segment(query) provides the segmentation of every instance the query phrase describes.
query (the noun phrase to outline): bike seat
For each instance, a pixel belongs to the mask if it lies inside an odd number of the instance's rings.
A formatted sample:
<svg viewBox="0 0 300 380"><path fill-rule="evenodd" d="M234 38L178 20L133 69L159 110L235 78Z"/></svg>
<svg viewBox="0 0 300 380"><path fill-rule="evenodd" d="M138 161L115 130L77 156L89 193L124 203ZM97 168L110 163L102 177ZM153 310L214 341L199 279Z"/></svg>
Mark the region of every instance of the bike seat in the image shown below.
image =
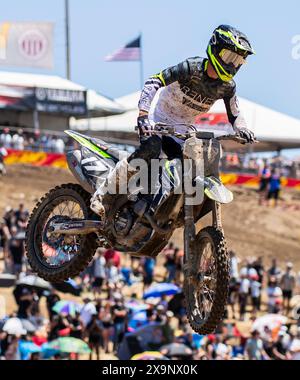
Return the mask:
<svg viewBox="0 0 300 380"><path fill-rule="evenodd" d="M129 154L127 151L121 150L113 146L98 138L89 138L91 142L95 145L96 145L110 155L119 160L122 158L126 158L130 155Z"/></svg>
<svg viewBox="0 0 300 380"><path fill-rule="evenodd" d="M80 133L76 131L65 131L65 132L76 140L82 143L82 139L87 141L93 145L96 146L109 155L118 160L125 158L126 158L130 155L127 151L121 150L116 147L114 147L101 139L93 137L88 136ZM111 157L107 157L105 158L109 158Z"/></svg>

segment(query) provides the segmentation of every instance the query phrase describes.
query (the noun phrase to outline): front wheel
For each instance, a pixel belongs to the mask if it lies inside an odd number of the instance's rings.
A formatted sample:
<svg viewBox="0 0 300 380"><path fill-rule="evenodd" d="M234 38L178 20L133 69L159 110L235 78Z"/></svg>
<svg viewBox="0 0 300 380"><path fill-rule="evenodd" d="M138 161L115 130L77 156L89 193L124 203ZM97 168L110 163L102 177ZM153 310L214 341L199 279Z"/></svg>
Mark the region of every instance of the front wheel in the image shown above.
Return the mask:
<svg viewBox="0 0 300 380"><path fill-rule="evenodd" d="M184 292L186 300L187 316L192 329L196 332L203 335L213 333L224 316L225 306L227 302L229 282L229 259L226 247L224 235L221 231L213 227L206 227L197 234L191 258L190 268L193 268L193 276L184 279Z"/></svg>
<svg viewBox="0 0 300 380"><path fill-rule="evenodd" d="M51 233L51 223L60 222L71 220L89 219L93 214L89 207L90 194L85 191L80 185L74 184L68 184L57 187L44 196L36 206L30 217L26 233L26 252L29 263L32 268L39 276L48 281L55 282L61 282L78 275L87 267L93 256L97 247L97 235L93 233L86 235L61 235Z"/></svg>

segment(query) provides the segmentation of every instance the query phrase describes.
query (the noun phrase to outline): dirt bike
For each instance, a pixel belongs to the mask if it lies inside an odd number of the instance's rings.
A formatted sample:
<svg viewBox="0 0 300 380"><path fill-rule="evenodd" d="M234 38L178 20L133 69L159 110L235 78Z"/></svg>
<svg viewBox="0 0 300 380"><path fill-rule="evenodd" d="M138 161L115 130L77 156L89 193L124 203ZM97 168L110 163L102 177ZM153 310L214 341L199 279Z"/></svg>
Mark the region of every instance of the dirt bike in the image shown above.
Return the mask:
<svg viewBox="0 0 300 380"><path fill-rule="evenodd" d="M175 229L184 227L184 260L183 265L184 283L183 290L185 295L188 320L193 330L201 334L212 333L223 317L228 294L229 278L229 260L221 220L221 205L232 201L233 195L221 182L218 176L218 169L213 176L213 166L218 168L221 146L219 140L224 139L238 140L234 135L216 137L213 133L197 131L193 126L182 125L181 132L174 126L159 124L152 133L179 138L183 143L183 158L188 158L192 166L188 174L194 185L203 187L203 199L201 204L193 205L186 201L192 197L186 193L184 186L180 194L173 190L178 184L178 160L167 160L161 174L173 179L173 188L154 211L149 209L148 203L141 194L115 194L109 213L104 221L90 210L90 199L100 182L104 180L119 160L121 152L99 139L86 136L77 132L69 130L65 132L80 144L81 148L67 153L68 166L79 184L67 184L56 187L44 196L38 203L31 214L26 235L26 249L29 262L32 268L40 277L52 282L59 282L78 275L86 268L93 257L97 247L112 247L119 251L128 253L134 256L150 256L155 258L167 244ZM196 224L203 216L212 212L212 224L196 233ZM194 178L195 168L200 163L204 166L202 175ZM208 152L214 143L213 155Z"/></svg>

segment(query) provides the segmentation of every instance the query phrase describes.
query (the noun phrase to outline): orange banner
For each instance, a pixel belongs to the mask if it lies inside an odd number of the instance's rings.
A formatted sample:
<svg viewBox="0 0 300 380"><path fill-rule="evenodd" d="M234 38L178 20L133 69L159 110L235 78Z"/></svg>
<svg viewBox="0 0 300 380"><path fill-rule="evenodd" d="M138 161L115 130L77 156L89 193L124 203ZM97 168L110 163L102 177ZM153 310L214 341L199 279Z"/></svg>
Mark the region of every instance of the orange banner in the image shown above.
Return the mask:
<svg viewBox="0 0 300 380"><path fill-rule="evenodd" d="M224 185L239 185L252 188L259 188L260 178L257 176L252 175L248 175L229 173L222 173L221 175L221 179ZM281 183L283 187L288 187L293 188L297 190L300 190L300 180L289 178L282 177L281 179Z"/></svg>
<svg viewBox="0 0 300 380"><path fill-rule="evenodd" d="M68 168L66 158L64 154L60 154L40 152L26 151L8 150L8 154L4 160L7 165L18 164L30 164L36 166L48 166L60 168ZM222 173L221 176L222 182L226 185L237 185L249 187L254 188L259 188L259 182L260 180L258 176L229 173ZM282 178L282 185L285 187L296 188L294 189L300 190L300 180L288 178Z"/></svg>
<svg viewBox="0 0 300 380"><path fill-rule="evenodd" d="M50 153L40 152L26 151L8 150L8 154L4 160L6 165L19 164L30 164L36 166L48 166L60 168L67 168L67 164L65 155L63 154Z"/></svg>

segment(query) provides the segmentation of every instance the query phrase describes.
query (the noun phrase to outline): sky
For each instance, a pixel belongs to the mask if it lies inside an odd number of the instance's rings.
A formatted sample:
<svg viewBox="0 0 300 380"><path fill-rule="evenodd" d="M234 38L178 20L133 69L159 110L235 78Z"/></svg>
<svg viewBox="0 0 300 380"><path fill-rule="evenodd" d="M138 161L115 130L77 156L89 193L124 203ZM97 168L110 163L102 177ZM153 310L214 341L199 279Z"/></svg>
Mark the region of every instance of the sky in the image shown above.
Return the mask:
<svg viewBox="0 0 300 380"><path fill-rule="evenodd" d="M212 2L197 0L70 0L71 64L72 80L110 97L115 98L138 90L140 85L139 62L104 62L104 56L131 41L141 32L143 37L144 78L180 61L197 55L204 56L209 38L214 28L222 23L234 25L246 33L254 46L257 54L249 58L248 63L236 76L238 94L243 97L300 119L300 54L297 60L292 58L293 48L297 50L295 42L299 41L299 54L300 52L300 25L299 21L300 7L300 0L286 0L282 2L267 0L230 1L216 0ZM15 71L65 75L64 0L11 0L2 2L0 21L51 21L55 23L55 65L53 71L5 67L0 68Z"/></svg>

